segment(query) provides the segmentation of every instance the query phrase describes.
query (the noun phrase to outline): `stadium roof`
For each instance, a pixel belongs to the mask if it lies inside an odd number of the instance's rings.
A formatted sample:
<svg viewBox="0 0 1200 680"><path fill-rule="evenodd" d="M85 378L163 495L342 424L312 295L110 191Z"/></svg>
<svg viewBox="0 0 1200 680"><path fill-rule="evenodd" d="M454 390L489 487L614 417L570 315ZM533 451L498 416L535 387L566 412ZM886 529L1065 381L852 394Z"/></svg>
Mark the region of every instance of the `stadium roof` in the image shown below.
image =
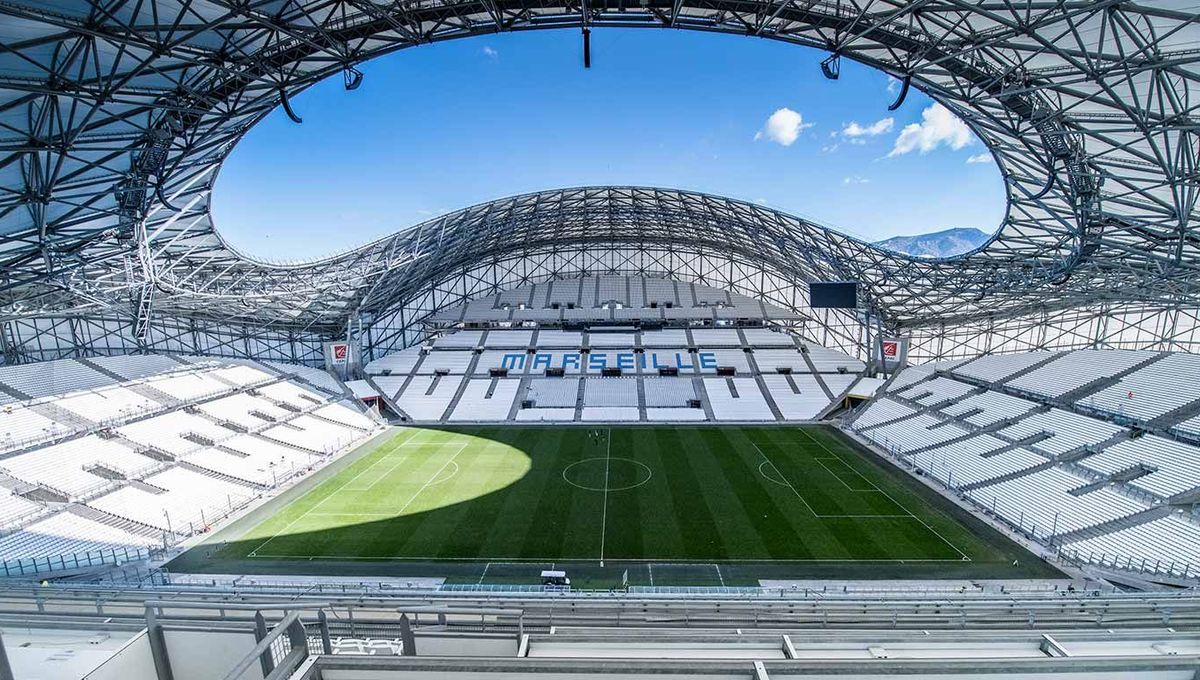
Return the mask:
<svg viewBox="0 0 1200 680"><path fill-rule="evenodd" d="M1170 0L1140 3L1115 1L687 0L561 4L528 0L298 0L107 2L13 2L0 3L0 318L112 312L145 321L152 315L234 320L270 327L325 329L343 327L357 311L380 312L455 268L489 258L542 252L563 245L646 243L716 250L795 279L862 278L873 310L894 325L946 324L1112 301L1152 306L1196 305L1200 284L1195 227L1200 190L1200 28L1194 3ZM317 262L292 266L271 265L242 256L220 238L210 212L210 192L221 163L243 133L281 103L292 112L286 98L323 78L343 74L352 90L358 62L405 47L492 32L582 25L695 29L756 36L807 45L875 66L924 91L963 118L993 153L1006 183L1008 213L996 237L981 250L957 260L922 261L885 251L800 219L735 200L666 189L603 187L556 190L499 200L440 217L376 243Z"/></svg>

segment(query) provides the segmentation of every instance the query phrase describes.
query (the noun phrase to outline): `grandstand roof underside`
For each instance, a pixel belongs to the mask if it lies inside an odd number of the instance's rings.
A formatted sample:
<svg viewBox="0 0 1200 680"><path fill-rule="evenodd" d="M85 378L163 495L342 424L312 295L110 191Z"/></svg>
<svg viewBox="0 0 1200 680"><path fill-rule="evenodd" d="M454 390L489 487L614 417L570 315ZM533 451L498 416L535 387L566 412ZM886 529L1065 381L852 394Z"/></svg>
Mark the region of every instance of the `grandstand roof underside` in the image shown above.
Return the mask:
<svg viewBox="0 0 1200 680"><path fill-rule="evenodd" d="M1195 222L1200 185L1200 28L1192 2L988 1L983 2L678 0L567 5L529 0L289 1L14 2L0 4L0 317L112 313L217 319L277 328L337 329L357 311L381 313L447 274L479 262L540 255L565 247L676 248L715 253L793 279L862 279L869 306L895 327L949 324L1110 302L1157 308L1195 305L1200 288ZM575 188L512 197L458 211L349 252L304 265L274 266L239 255L220 238L210 212L211 192L219 166L242 134L289 96L364 59L424 43L501 31L578 26L667 27L747 34L830 50L904 78L963 117L993 153L1006 182L1008 213L995 238L979 252L954 260L922 261L889 252L801 219L743 202L685 191L626 187Z"/></svg>

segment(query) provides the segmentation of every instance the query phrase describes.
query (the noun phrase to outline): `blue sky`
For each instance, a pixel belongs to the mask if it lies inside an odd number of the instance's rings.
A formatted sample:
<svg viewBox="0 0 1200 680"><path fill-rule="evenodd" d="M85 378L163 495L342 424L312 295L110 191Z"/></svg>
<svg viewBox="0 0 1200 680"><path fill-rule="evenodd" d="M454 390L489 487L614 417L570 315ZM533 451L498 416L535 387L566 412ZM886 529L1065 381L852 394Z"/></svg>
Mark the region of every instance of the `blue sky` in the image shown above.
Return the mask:
<svg viewBox="0 0 1200 680"><path fill-rule="evenodd" d="M358 91L344 92L340 76L316 85L292 100L304 124L294 124L279 109L250 131L233 151L217 181L213 204L219 230L239 249L271 259L307 259L366 242L454 209L516 193L584 184L641 184L700 190L766 204L871 240L956 227L975 227L994 232L1004 214L1003 184L991 157L958 120L914 89L900 111L887 112L896 86L880 71L844 61L840 81L827 81L820 73L821 52L760 39L673 31L599 29L593 32L593 69L581 68L579 31L540 31L460 40L403 51L361 65L366 78Z"/></svg>

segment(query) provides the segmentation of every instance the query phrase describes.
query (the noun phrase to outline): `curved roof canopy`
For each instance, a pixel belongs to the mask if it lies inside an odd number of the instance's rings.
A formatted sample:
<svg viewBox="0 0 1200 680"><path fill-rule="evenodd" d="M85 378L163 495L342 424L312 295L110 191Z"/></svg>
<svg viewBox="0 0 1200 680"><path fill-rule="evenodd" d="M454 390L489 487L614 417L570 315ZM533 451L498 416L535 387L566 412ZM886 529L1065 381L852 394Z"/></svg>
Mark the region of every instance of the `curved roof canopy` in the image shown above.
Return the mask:
<svg viewBox="0 0 1200 680"><path fill-rule="evenodd" d="M440 272L478 258L536 250L560 243L677 243L722 249L800 278L862 278L873 309L893 324L929 323L1073 306L1101 300L1195 305L1200 286L1195 223L1200 182L1200 27L1191 0L1120 1L662 0L560 4L530 0L197 0L12 2L0 5L0 315L67 314L122 309L134 314L204 315L281 326L336 327L357 310L381 310ZM387 52L440 40L494 32L581 25L696 29L757 36L811 46L879 67L928 93L964 119L991 149L1007 183L1008 214L995 239L977 253L950 261L921 261L887 252L788 215L733 200L670 190L606 187L560 190L505 199L444 216L360 249L303 266L274 266L244 258L220 240L208 209L218 166L244 131L290 96L320 79L343 72L352 85L354 64Z"/></svg>

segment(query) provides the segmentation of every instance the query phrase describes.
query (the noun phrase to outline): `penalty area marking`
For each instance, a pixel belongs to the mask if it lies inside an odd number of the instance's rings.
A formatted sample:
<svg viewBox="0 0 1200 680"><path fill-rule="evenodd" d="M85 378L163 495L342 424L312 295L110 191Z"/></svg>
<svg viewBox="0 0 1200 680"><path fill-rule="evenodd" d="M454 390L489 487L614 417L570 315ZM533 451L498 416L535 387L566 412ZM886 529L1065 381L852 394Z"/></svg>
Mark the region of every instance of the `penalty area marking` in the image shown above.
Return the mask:
<svg viewBox="0 0 1200 680"><path fill-rule="evenodd" d="M337 495L349 485L380 462L389 458L393 449L384 450L382 445L363 457L354 461L331 477L315 484L296 499L289 502L285 508L297 503L311 494L325 487L326 484L335 480L361 462L382 451L383 455L378 459L373 461L347 481L342 484L334 491L328 494L299 516L294 519L282 529L274 533L249 553L247 557L255 557L257 552L315 510L331 498ZM397 446L401 446L411 441L419 430L402 433L410 435ZM394 438L386 444L394 444Z"/></svg>
<svg viewBox="0 0 1200 680"><path fill-rule="evenodd" d="M863 519L914 519L918 521L922 521L897 503L895 504L907 513L905 514L826 514L818 513L812 508L798 491L786 478L776 465L770 460L756 443L751 442L764 459L758 468L759 473L767 480L792 491L817 519L840 519L844 518ZM859 492L870 492L877 491L884 493L878 487L866 490L853 489L847 485L839 478L843 485L852 491ZM767 466L777 474L778 478L768 472ZM836 479L837 475L831 471L830 472ZM829 468L822 464L822 467Z"/></svg>
<svg viewBox="0 0 1200 680"><path fill-rule="evenodd" d="M892 495L880 488L874 482L857 471L854 467L850 465L821 441L811 435L803 428L799 428L805 437L817 445L835 459L841 461L844 466L854 471L861 478L870 484L909 516L921 523L924 527L961 555L961 561L972 561L969 556L930 525L923 519L912 513L909 509L898 502Z"/></svg>
<svg viewBox="0 0 1200 680"><path fill-rule="evenodd" d="M769 472L763 469L770 464L773 469L774 466L768 460L764 460L759 466L758 469L759 473L767 480L783 487L788 488L789 484L774 477L768 473Z"/></svg>
<svg viewBox="0 0 1200 680"><path fill-rule="evenodd" d="M439 479L437 479L430 484L432 486L448 482L460 472L460 468L457 462L453 460L449 463L453 466L453 470L447 475Z"/></svg>
<svg viewBox="0 0 1200 680"><path fill-rule="evenodd" d="M849 490L858 493L882 492L879 488L839 458L824 458L814 457L813 460L817 463ZM855 474L861 479L871 485L872 488L855 488L851 486L836 472L825 463L825 461L833 461L838 463Z"/></svg>
<svg viewBox="0 0 1200 680"><path fill-rule="evenodd" d="M252 558L257 556L258 551L287 531L300 521L309 515L331 498L340 494L347 487L380 462L389 458L388 453L378 460L374 461L340 486L333 492L327 495L279 531L273 534L247 555ZM426 482L395 516L401 516L403 512L430 483ZM454 454L448 462L452 462L467 446L465 442ZM302 499L310 493L324 487L325 482L317 485L300 497ZM434 476L438 476L446 468L444 464ZM404 443L408 443L413 437L409 437ZM332 481L337 476L325 481Z"/></svg>

